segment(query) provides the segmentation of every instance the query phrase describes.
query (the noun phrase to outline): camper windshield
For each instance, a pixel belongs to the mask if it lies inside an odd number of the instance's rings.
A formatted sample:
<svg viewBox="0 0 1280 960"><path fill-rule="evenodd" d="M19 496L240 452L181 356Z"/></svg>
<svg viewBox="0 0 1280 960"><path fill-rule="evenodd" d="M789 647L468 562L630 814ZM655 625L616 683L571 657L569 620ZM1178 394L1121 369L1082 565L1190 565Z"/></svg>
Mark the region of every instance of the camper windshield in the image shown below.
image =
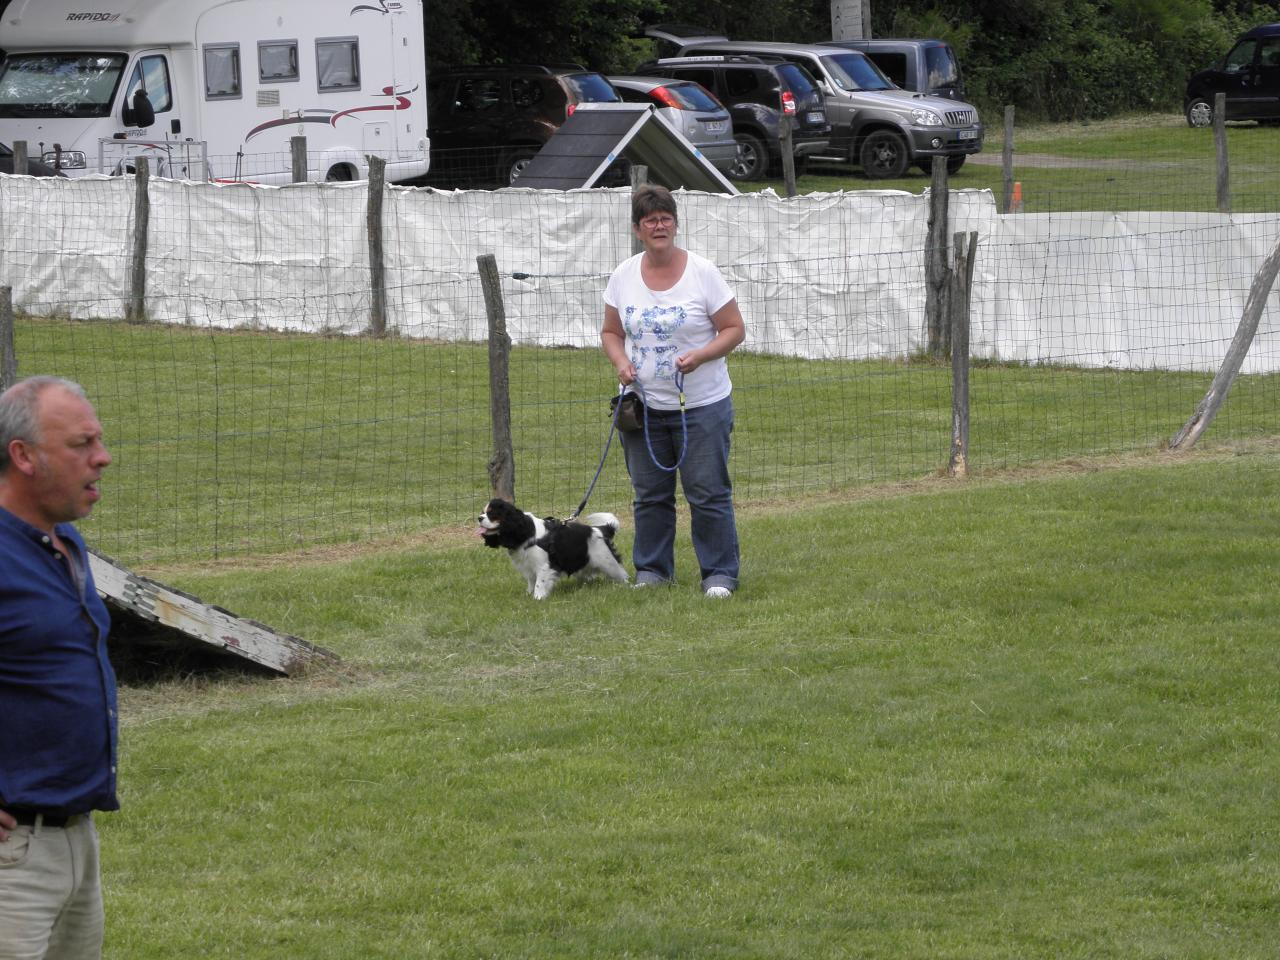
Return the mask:
<svg viewBox="0 0 1280 960"><path fill-rule="evenodd" d="M851 52L828 55L821 58L836 84L843 90L861 90L872 91L893 89L894 85L871 60L861 53Z"/></svg>
<svg viewBox="0 0 1280 960"><path fill-rule="evenodd" d="M126 61L125 54L67 52L68 53L11 54L0 68L0 117L107 117Z"/></svg>

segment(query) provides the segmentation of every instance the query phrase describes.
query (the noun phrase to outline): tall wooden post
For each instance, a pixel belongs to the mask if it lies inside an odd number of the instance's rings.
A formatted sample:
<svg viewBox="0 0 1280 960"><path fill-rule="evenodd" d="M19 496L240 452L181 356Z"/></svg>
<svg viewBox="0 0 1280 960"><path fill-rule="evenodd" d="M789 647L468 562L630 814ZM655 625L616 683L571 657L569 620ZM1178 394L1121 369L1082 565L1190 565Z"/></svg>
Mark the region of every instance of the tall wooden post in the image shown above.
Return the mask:
<svg viewBox="0 0 1280 960"><path fill-rule="evenodd" d="M17 382L17 365L12 297L12 287L3 285L0 289L0 393Z"/></svg>
<svg viewBox="0 0 1280 960"><path fill-rule="evenodd" d="M954 243L956 254L954 268L951 273L952 285L950 302L952 389L952 439L949 466L950 476L965 477L968 473L970 405L969 400L969 380L970 364L969 349L971 317L972 283L976 254L977 232L955 234Z"/></svg>
<svg viewBox="0 0 1280 960"><path fill-rule="evenodd" d="M925 256L927 350L931 357L940 358L945 355L949 336L947 304L948 252L948 181L945 157L935 156L932 161L932 176L928 225L928 234Z"/></svg>
<svg viewBox="0 0 1280 960"><path fill-rule="evenodd" d="M797 194L793 137L793 119L785 116L781 124L780 141L780 150L785 191L788 198L794 198Z"/></svg>
<svg viewBox="0 0 1280 960"><path fill-rule="evenodd" d="M1006 105L1004 113L1004 140L1002 158L1003 180L1002 205L1001 209L1003 214L1009 214L1013 212L1013 183L1014 125L1015 109L1013 105Z"/></svg>
<svg viewBox="0 0 1280 960"><path fill-rule="evenodd" d="M385 160L372 155L367 158L369 167L369 176L367 184L367 226L371 292L370 331L376 337L386 336L386 309L385 264L383 244L383 206L385 191Z"/></svg>
<svg viewBox="0 0 1280 960"><path fill-rule="evenodd" d="M307 137L295 134L290 140L292 175L292 182L306 182L308 178L307 157Z"/></svg>
<svg viewBox="0 0 1280 960"><path fill-rule="evenodd" d="M484 254L476 258L487 312L491 423L494 448L488 464L488 472L492 491L495 496L514 502L515 486L515 466L511 426L510 385L509 367L511 343L507 330L505 312L496 260L494 254Z"/></svg>
<svg viewBox="0 0 1280 960"><path fill-rule="evenodd" d="M1219 92L1215 94L1213 123L1216 157L1216 192L1218 213L1231 214L1231 203L1229 171L1229 163L1225 124L1225 93Z"/></svg>
<svg viewBox="0 0 1280 960"><path fill-rule="evenodd" d="M139 156L135 161L135 184L134 227L130 300L127 312L128 321L137 323L146 321L145 297L146 293L146 260L149 225L149 160Z"/></svg>
<svg viewBox="0 0 1280 960"><path fill-rule="evenodd" d="M11 173L15 175L24 175L28 173L28 148L27 141L23 140L19 140L12 143L12 168Z"/></svg>
<svg viewBox="0 0 1280 960"><path fill-rule="evenodd" d="M631 168L631 186L633 193L641 185L648 182L648 169L646 165L640 164L633 164ZM630 241L630 247L632 255L642 252L643 244L634 230L630 228L631 220L631 209L628 204L627 218Z"/></svg>

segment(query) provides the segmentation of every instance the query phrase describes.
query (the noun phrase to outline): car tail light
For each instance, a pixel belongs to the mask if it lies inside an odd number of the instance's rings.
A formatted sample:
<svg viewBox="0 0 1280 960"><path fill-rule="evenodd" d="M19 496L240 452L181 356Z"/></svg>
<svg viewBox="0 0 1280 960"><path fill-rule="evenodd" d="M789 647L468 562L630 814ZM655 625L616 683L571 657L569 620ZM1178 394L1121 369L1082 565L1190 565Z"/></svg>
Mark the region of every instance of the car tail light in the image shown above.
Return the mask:
<svg viewBox="0 0 1280 960"><path fill-rule="evenodd" d="M656 87L651 92L651 96L665 106L674 108L681 109L681 104L667 87Z"/></svg>
<svg viewBox="0 0 1280 960"><path fill-rule="evenodd" d="M781 95L782 110L785 115L793 115L797 112L797 108L794 96L790 91L784 90Z"/></svg>
<svg viewBox="0 0 1280 960"><path fill-rule="evenodd" d="M569 103L566 108L566 118L571 117L574 113L576 109L577 105L576 103Z"/></svg>

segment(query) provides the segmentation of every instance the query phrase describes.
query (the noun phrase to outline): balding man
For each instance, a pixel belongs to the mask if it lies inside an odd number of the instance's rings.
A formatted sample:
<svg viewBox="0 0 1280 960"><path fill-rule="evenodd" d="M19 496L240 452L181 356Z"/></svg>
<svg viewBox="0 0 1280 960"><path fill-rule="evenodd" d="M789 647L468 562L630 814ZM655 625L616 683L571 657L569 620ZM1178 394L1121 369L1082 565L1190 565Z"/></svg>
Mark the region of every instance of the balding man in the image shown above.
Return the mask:
<svg viewBox="0 0 1280 960"><path fill-rule="evenodd" d="M0 960L81 960L101 957L104 927L97 840L91 810L116 810L117 725L115 677L107 655L108 612L95 589L84 542L71 522L88 516L100 496L98 481L111 461L95 411L79 385L57 377L31 377L0 394Z"/></svg>

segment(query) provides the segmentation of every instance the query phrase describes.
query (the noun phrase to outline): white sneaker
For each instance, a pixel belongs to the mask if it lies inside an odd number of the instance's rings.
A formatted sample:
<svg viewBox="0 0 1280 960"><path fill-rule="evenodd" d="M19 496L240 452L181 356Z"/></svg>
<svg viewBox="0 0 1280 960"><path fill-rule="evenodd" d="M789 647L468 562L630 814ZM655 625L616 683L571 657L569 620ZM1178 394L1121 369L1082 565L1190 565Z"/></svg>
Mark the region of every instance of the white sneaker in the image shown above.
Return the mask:
<svg viewBox="0 0 1280 960"><path fill-rule="evenodd" d="M708 598L727 598L732 596L732 591L723 586L713 586L706 589L704 595Z"/></svg>

